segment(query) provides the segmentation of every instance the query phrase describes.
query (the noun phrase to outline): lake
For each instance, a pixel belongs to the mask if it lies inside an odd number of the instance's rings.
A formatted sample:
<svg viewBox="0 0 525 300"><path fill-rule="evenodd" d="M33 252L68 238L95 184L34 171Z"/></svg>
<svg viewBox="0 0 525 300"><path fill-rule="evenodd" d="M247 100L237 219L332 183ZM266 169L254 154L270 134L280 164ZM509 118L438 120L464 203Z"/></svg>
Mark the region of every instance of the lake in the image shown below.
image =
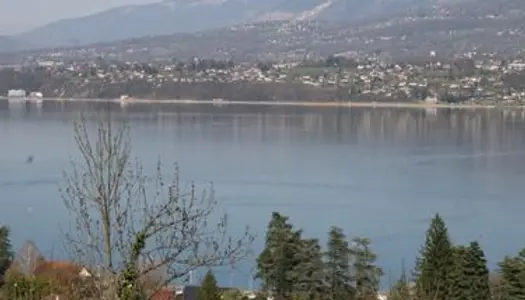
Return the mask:
<svg viewBox="0 0 525 300"><path fill-rule="evenodd" d="M233 235L247 224L259 235L253 249L259 251L263 243L265 229L272 210L291 216L291 221L308 236L318 238L324 243L330 226L343 227L349 236L370 236L386 274L383 286L398 276L404 259L407 267L411 267L432 215L438 212L443 215L449 227L453 241L463 243L476 239L482 243L492 269L505 254L514 254L525 245L523 237L525 203L523 196L525 181L525 118L521 111L432 109L342 108L307 108L257 106L161 105L132 105L123 109L111 103L114 119L126 119L131 124L134 152L151 171L160 156L165 163L176 162L180 165L182 180L195 181L199 189L206 189L212 181L220 205L229 215ZM72 136L72 122L79 118L79 113L100 110L103 104L85 103L44 103L43 107L29 106L9 106L5 100L0 105L0 222L12 226L14 244L18 247L27 239L33 240L45 255L60 256L63 251L60 233L69 218L58 193L63 171L69 169L69 159L77 153ZM224 285L248 286L250 267L244 263L234 275L220 273L219 282ZM34 163L26 164L26 158L33 155Z"/></svg>

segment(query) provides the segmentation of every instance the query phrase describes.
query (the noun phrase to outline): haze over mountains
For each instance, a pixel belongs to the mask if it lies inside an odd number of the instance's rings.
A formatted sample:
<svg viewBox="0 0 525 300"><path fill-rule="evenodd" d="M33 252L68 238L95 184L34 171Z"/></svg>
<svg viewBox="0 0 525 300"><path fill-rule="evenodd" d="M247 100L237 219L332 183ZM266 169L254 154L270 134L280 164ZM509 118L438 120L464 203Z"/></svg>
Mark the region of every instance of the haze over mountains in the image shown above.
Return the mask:
<svg viewBox="0 0 525 300"><path fill-rule="evenodd" d="M459 19L466 17L484 18L488 15L496 17L512 15L524 23L525 0L348 0L178 0L166 0L152 4L123 6L84 17L57 21L15 37L0 37L0 52L8 52L31 48L75 46L148 36L167 35L177 33L192 33L242 24L266 21L275 21L292 20L296 21L313 20L335 23L345 23L349 29L357 25L386 22L410 16L431 16L440 14ZM455 29L451 23L450 31ZM418 29L426 30L425 26Z"/></svg>
<svg viewBox="0 0 525 300"><path fill-rule="evenodd" d="M8 36L0 35L0 52L10 52L17 51L25 49L30 48L32 45L23 41L23 40Z"/></svg>
<svg viewBox="0 0 525 300"><path fill-rule="evenodd" d="M16 38L29 42L35 46L43 47L56 46L70 46L137 37L207 30L243 23L249 23L267 20L309 19L355 23L400 12L420 6L421 0L264 0L166 0L158 3L142 5L133 5L115 8L85 17L60 20L20 35Z"/></svg>

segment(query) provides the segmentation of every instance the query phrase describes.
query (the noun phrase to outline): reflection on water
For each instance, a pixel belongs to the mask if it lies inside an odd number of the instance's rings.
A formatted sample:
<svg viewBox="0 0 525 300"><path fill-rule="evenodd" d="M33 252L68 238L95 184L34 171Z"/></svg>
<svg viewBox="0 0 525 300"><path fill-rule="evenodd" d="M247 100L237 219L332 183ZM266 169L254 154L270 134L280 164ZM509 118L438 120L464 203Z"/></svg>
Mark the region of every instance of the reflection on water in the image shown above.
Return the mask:
<svg viewBox="0 0 525 300"><path fill-rule="evenodd" d="M93 112L111 109L115 117L131 118L139 126L143 123L157 122L159 128L183 124L207 125L254 128L262 135L269 130L287 131L286 128L292 128L296 131L303 131L317 139L325 139L326 141L351 140L359 137L393 141L411 140L414 136L424 139L423 143L432 142L439 143L440 139L447 139L454 137L460 140L467 138L471 140L480 140L480 134L489 134L490 143L495 145L508 137L499 135L504 129L524 126L521 122L525 116L525 111L518 110L472 109L408 109L376 108L372 109L354 108L314 108L292 107L247 106L176 105L172 104L137 104L120 108L119 103L97 103L47 102L40 106L32 103L15 103L13 108L5 101L0 101L0 113L11 118L32 119L44 111L43 119L56 119L58 114L62 120L72 120L78 117L80 111Z"/></svg>
<svg viewBox="0 0 525 300"><path fill-rule="evenodd" d="M398 273L403 258L408 262L412 261L432 214L439 211L445 216L455 241L464 242L480 238L492 265L505 254L513 253L525 245L520 239L525 203L522 199L525 161L524 114L520 111L487 110L354 108L323 108L251 106L167 105L129 105L121 109L119 104L46 102L40 107L31 104L8 107L7 101L0 101L0 199L3 208L0 212L0 221L12 224L17 244L28 238L35 240L45 252L55 247L60 238L58 227L64 228L67 218L57 190L62 181L61 172L68 167L68 158L75 153L71 132L71 123L83 111L88 119L93 117L93 112L110 109L114 120L126 119L131 122L135 153L149 166L154 166L159 154L167 162L179 161L184 179L195 180L203 189L212 181L221 205L228 213L235 229L249 223L260 235L255 248L260 249L263 232L271 212L277 210L291 216L294 223L313 236L323 238L331 225L341 226L351 235L366 235L372 238L379 253L380 263L393 275ZM237 285L248 285L248 280L241 272L233 279ZM32 164L25 163L29 155L35 156ZM228 284L226 275L218 279ZM250 266L241 266L246 273Z"/></svg>

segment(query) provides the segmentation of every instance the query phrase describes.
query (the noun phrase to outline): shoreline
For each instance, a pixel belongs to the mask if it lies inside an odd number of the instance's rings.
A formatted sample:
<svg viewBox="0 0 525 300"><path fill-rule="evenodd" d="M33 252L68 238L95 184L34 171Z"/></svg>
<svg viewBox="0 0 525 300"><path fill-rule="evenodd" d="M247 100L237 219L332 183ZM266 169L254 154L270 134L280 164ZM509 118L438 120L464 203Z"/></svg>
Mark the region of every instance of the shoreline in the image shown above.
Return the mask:
<svg viewBox="0 0 525 300"><path fill-rule="evenodd" d="M177 104L200 105L229 106L228 105L276 106L303 107L345 107L349 108L353 107L370 108L406 108L429 109L447 108L450 109L492 109L496 108L513 109L525 109L525 105L516 105L510 106L490 104L458 104L436 103L412 102L337 102L333 101L327 102L283 101L253 101L201 100L193 100L169 99L165 100L155 99L146 99L132 98L124 100L117 99L71 98L43 98L39 104L43 102L102 102L119 103L124 107L128 105L139 104ZM26 98L24 99L14 99L10 100L6 97L0 97L0 100L4 100L10 103L21 103L25 102L34 103L38 103L33 99Z"/></svg>

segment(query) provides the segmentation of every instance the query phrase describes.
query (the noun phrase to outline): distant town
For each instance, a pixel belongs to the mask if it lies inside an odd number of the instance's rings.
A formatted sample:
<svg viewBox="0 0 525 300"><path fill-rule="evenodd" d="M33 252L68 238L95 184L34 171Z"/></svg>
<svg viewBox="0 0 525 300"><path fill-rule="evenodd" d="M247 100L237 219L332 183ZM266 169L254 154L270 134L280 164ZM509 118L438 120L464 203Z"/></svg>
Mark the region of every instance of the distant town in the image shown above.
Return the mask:
<svg viewBox="0 0 525 300"><path fill-rule="evenodd" d="M0 36L0 95L15 99L25 91L28 99L50 98L67 99L130 99L134 98L163 100L189 99L194 100L265 101L416 102L435 103L522 106L525 89L525 55L523 50L525 43L524 2L515 0L491 1L486 0L460 1L398 0L404 4L364 2L356 5L355 1L316 1L300 4L277 0L258 4L209 6L204 3L197 11L186 1L180 1L176 10L165 2L140 5L131 10L126 7L81 18L65 21L18 36ZM129 28L120 25L114 13L125 13L127 20L150 20L140 26ZM206 22L200 22L212 9L214 17L206 17Z"/></svg>
<svg viewBox="0 0 525 300"><path fill-rule="evenodd" d="M498 104L512 106L525 104L525 61L521 59L497 58L490 54L467 53L452 59L444 59L431 52L426 59L396 61L382 52L362 58L340 55L332 55L326 58L306 59L294 62L279 62L237 63L232 60L222 60L195 58L188 61L171 61L144 63L133 61L122 61L101 59L71 61L64 58L62 53L58 52L36 58L23 65L3 66L0 70L0 93L11 99L26 99L38 101L44 98L78 98L117 99L121 98L210 100L223 99L234 101L323 101L464 103L486 105Z"/></svg>

